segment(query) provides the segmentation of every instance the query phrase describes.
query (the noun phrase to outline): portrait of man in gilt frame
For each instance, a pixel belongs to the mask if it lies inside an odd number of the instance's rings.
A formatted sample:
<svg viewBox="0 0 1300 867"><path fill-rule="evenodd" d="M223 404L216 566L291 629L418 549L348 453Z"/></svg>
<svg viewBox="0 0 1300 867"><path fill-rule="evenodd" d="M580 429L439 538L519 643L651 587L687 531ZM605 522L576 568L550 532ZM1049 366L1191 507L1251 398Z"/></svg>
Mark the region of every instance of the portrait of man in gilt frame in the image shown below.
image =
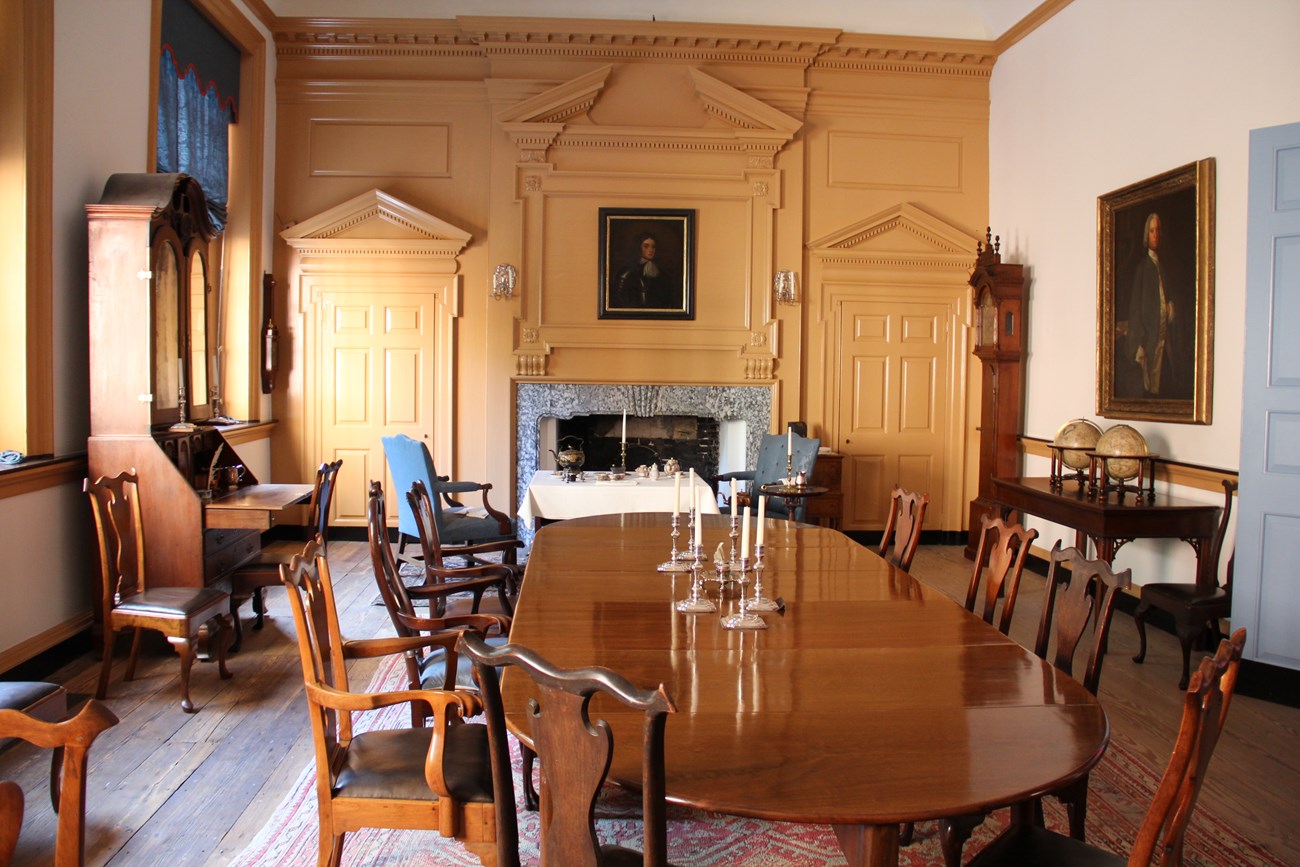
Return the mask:
<svg viewBox="0 0 1300 867"><path fill-rule="evenodd" d="M695 211L687 209L630 209L600 208L599 213L599 319L694 319L694 232Z"/></svg>
<svg viewBox="0 0 1300 867"><path fill-rule="evenodd" d="M1214 160L1210 157L1098 197L1099 278L1097 414L1108 418L1211 424L1213 356L1214 200Z"/></svg>

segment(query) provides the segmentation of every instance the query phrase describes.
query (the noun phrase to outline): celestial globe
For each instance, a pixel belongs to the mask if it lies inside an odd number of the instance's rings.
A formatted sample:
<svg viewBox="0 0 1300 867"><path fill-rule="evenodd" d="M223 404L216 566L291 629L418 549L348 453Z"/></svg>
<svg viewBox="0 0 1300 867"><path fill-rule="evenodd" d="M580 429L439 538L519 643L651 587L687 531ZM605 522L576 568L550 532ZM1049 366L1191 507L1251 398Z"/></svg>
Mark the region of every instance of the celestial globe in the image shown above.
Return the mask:
<svg viewBox="0 0 1300 867"><path fill-rule="evenodd" d="M1066 466L1076 470L1086 469L1089 465L1088 451L1094 450L1102 434L1101 429L1091 421L1081 418L1069 420L1059 428L1054 437L1053 445L1062 449L1061 460Z"/></svg>
<svg viewBox="0 0 1300 867"><path fill-rule="evenodd" d="M1135 429L1127 425L1120 424L1112 427L1103 433L1097 443L1095 450L1098 454L1122 456L1129 459L1106 459L1106 472L1111 477L1125 482L1139 475L1140 462L1132 457L1148 454L1148 448L1144 437Z"/></svg>

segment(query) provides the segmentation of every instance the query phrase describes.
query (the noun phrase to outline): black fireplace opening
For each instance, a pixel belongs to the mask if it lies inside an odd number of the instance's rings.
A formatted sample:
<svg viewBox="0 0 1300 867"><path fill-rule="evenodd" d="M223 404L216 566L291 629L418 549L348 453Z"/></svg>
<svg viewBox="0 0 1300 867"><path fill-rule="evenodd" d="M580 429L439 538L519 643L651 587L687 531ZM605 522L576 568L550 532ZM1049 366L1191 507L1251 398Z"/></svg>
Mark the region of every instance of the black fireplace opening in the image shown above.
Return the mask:
<svg viewBox="0 0 1300 867"><path fill-rule="evenodd" d="M673 415L650 417L634 417L629 415L626 420L627 469L631 471L642 465L657 464L662 470L668 458L676 458L683 473L693 468L700 479L709 480L718 474L720 423L716 418ZM623 430L623 414L592 414L556 419L556 450L576 446L581 448L585 457L584 469L597 471L620 465Z"/></svg>

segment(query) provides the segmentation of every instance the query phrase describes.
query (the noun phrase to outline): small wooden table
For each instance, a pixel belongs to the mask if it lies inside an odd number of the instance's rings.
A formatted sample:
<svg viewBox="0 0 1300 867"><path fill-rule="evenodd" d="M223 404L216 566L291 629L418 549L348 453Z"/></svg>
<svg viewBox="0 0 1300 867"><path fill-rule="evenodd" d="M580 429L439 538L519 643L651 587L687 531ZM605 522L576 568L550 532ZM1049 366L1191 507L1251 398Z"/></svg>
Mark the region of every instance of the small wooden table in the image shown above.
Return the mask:
<svg viewBox="0 0 1300 867"><path fill-rule="evenodd" d="M775 496L783 499L788 513L792 519L795 511L803 501L826 494L830 491L829 487L808 484L803 486L780 483L773 483L760 486L759 491L761 495L771 497Z"/></svg>
<svg viewBox="0 0 1300 867"><path fill-rule="evenodd" d="M688 594L689 575L657 573L655 567L668 551L670 514L626 514L583 518L549 525L537 533L509 637L563 667L608 666L642 687L663 684L679 708L666 724L666 790L669 801L740 816L833 826L850 865L897 865L900 822L961 815L1023 800L1077 779L1101 759L1110 731L1102 705L1079 684L952 601L835 530L780 520L765 521L765 593L786 599L784 614L765 614L767 630L725 630L718 621L735 603L727 598L719 614L678 614L672 603ZM642 714L597 699L591 715L608 720L615 736L610 778L635 785L640 781ZM502 682L508 725L526 742L531 742L526 713L531 681L508 669ZM703 516L705 550L727 537L725 516Z"/></svg>
<svg viewBox="0 0 1300 867"><path fill-rule="evenodd" d="M1123 495L1112 492L1089 497L1085 486L1067 478L1061 489L1054 489L1048 477L1022 478L993 478L991 499L1001 506L1004 519L1012 510L1039 517L1076 530L1076 546L1086 553L1088 539L1092 540L1098 557L1110 563L1121 545L1136 538L1178 538L1191 545L1197 556L1197 586L1207 590L1217 585L1217 575L1207 573L1212 567L1201 555L1208 552L1219 518L1220 506L1159 494L1150 500L1130 493Z"/></svg>

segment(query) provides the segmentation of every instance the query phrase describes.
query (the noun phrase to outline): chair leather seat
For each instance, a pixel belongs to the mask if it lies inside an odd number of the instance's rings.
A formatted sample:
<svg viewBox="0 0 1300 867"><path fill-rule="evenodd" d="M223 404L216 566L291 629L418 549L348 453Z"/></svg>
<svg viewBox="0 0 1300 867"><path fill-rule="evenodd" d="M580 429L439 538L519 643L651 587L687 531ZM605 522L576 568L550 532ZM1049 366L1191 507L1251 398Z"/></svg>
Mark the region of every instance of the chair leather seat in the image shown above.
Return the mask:
<svg viewBox="0 0 1300 867"><path fill-rule="evenodd" d="M1030 825L1015 825L999 836L969 862L968 867L1042 867L1067 864L1071 867L1122 867L1128 863L1127 858L1091 846L1083 842Z"/></svg>
<svg viewBox="0 0 1300 867"><path fill-rule="evenodd" d="M172 615L180 617L188 616L214 605L227 605L228 593L212 588L160 587L149 589L124 599L113 607L115 612L146 614Z"/></svg>
<svg viewBox="0 0 1300 867"><path fill-rule="evenodd" d="M420 681L422 689L444 689L445 665L445 651L441 648L434 648L420 663ZM458 654L455 687L459 689L477 691L477 686L473 678L473 662L463 654ZM502 646L508 643L508 636L494 635L486 638L486 643L490 646Z"/></svg>
<svg viewBox="0 0 1300 867"><path fill-rule="evenodd" d="M442 513L442 526L439 531L446 544L455 544L467 542L480 542L511 538L513 533L502 534L498 523L494 518L473 516L444 509Z"/></svg>
<svg viewBox="0 0 1300 867"><path fill-rule="evenodd" d="M337 776L334 791L335 798L374 798L436 801L438 796L430 789L424 775L424 763L432 734L428 727L365 732L353 738L348 747L344 765ZM493 797L486 725L460 724L448 727L444 754L446 758L444 773L449 790L461 802L491 802Z"/></svg>
<svg viewBox="0 0 1300 867"><path fill-rule="evenodd" d="M58 684L47 682L0 682L0 709L20 710L26 713L31 706L42 702L59 693L66 693L66 689ZM64 706L66 711L66 701Z"/></svg>

